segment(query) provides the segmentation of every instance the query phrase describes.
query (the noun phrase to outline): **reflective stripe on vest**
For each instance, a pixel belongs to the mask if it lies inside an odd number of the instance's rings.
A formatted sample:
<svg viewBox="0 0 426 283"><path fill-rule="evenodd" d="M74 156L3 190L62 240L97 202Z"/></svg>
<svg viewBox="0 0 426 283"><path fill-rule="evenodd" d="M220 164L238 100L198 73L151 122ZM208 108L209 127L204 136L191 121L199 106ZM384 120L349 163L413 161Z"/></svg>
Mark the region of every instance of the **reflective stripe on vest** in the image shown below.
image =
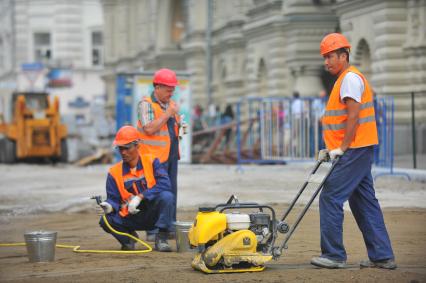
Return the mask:
<svg viewBox="0 0 426 283"><path fill-rule="evenodd" d="M351 148L363 147L371 145L378 144L377 128L376 128L374 107L373 98L373 94L368 82L360 72L355 67L351 66L343 72L336 81L335 83L327 104L325 113L322 119L323 133L324 139L327 149L331 150L340 147L345 135L347 118L347 107L345 103L341 102L340 97L340 90L343 79L348 72L352 72L360 76L364 83L364 91L361 97L361 103L357 128L356 127L354 139L349 146Z"/></svg>
<svg viewBox="0 0 426 283"><path fill-rule="evenodd" d="M169 132L168 131L164 131L162 130L158 132L153 135L160 136L169 136Z"/></svg>
<svg viewBox="0 0 426 283"><path fill-rule="evenodd" d="M128 191L126 189L124 185L123 170L123 161L120 161L111 167L109 171L110 174L114 179L120 194L121 200L119 215L122 217L126 217L128 214L128 204L134 195ZM153 168L154 156L149 154L140 155L141 160L143 169L143 174L147 182L148 189L150 189L157 184L154 175ZM128 181L134 179L140 179L141 177L137 178L130 178L125 181Z"/></svg>
<svg viewBox="0 0 426 283"><path fill-rule="evenodd" d="M169 133L167 129L167 131L161 130L151 135L152 136L169 136ZM137 128L139 132L143 132L143 128L140 122L138 120L137 127Z"/></svg>
<svg viewBox="0 0 426 283"><path fill-rule="evenodd" d="M323 125L323 130L337 130L344 129L346 126L346 122L342 122L344 123L336 124L327 124ZM375 121L375 116L366 116L368 117L361 118L358 120L358 124L361 124L369 122Z"/></svg>
<svg viewBox="0 0 426 283"><path fill-rule="evenodd" d="M324 113L323 117L334 116L339 116L347 114L347 110L345 109L343 110L329 110ZM370 107L374 107L374 103L372 102L368 102L366 103L361 105L361 110L366 109Z"/></svg>
<svg viewBox="0 0 426 283"><path fill-rule="evenodd" d="M165 141L148 140L147 140L143 140L139 143L148 145L157 146L165 147L167 146L167 142Z"/></svg>
<svg viewBox="0 0 426 283"><path fill-rule="evenodd" d="M125 180L124 181L124 182L135 181L140 181L145 178L145 176L143 173L140 177L130 178L129 178Z"/></svg>
<svg viewBox="0 0 426 283"><path fill-rule="evenodd" d="M167 122L163 124L159 131L154 134L150 135L145 134L142 127L140 121L138 121L138 129L141 134L141 144L140 151L143 155L147 153L152 154L159 159L162 164L168 160L170 150L171 142L169 134ZM154 113L154 118L157 119L165 112L158 103L154 103L150 97L143 97L146 102L150 103ZM175 115L176 122L174 131L176 136L178 136L178 130L179 116Z"/></svg>

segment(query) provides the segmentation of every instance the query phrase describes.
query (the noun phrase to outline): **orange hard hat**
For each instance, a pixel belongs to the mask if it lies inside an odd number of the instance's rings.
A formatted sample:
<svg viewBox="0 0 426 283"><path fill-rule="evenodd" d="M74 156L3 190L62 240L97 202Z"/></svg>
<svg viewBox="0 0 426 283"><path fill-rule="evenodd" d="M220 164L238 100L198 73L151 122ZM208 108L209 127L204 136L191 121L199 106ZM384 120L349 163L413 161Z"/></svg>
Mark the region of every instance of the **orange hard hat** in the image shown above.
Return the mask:
<svg viewBox="0 0 426 283"><path fill-rule="evenodd" d="M329 52L337 50L341 48L351 48L351 46L346 37L339 33L333 33L326 35L322 40L320 46L320 51L321 55L324 55Z"/></svg>
<svg viewBox="0 0 426 283"><path fill-rule="evenodd" d="M121 146L129 144L135 142L139 141L140 137L140 135L137 129L131 126L127 125L120 128L117 133L113 143L114 146Z"/></svg>
<svg viewBox="0 0 426 283"><path fill-rule="evenodd" d="M169 69L164 68L159 70L154 74L153 83L158 84L174 87L179 84L178 83L177 78L175 72Z"/></svg>

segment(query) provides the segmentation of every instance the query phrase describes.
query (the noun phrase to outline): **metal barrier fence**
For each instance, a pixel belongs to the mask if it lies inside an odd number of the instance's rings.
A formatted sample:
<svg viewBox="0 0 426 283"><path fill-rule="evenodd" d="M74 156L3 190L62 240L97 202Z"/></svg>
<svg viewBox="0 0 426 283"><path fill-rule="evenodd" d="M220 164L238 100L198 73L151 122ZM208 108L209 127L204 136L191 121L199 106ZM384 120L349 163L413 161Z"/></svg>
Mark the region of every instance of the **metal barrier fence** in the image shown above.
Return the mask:
<svg viewBox="0 0 426 283"><path fill-rule="evenodd" d="M236 138L237 148L237 160L238 164L247 163L283 163L291 161L312 161L316 156L318 151L325 147L322 138L322 129L320 121L326 104L318 98L302 98L298 99L284 98L246 98L237 103L237 134ZM387 174L401 174L393 171L394 159L394 102L393 97L386 96L374 100L379 139L379 145L375 149L374 164L379 167L386 168L385 172L376 175L376 177ZM250 121L243 125L242 121Z"/></svg>
<svg viewBox="0 0 426 283"><path fill-rule="evenodd" d="M425 169L425 163L419 164L417 158L419 153L424 155L426 152L425 134L426 126L426 110L426 91L413 91L411 92L401 92L392 94L395 102L395 113L398 117L396 124L399 129L395 129L396 134L395 137L395 151L402 155L407 154L411 154L412 168L415 169L420 165L420 168ZM409 167L407 163L404 163L405 167ZM400 135L400 132L403 136L403 139ZM405 161L409 161L406 158Z"/></svg>
<svg viewBox="0 0 426 283"><path fill-rule="evenodd" d="M384 97L375 97L374 103L376 120L377 129L378 131L379 145L375 146L374 155L374 162L375 166L384 168L389 170L388 172L384 172L376 174L374 178L377 178L384 175L401 175L407 177L410 181L410 177L407 173L397 172L394 171L394 102L394 98L391 96L386 96Z"/></svg>
<svg viewBox="0 0 426 283"><path fill-rule="evenodd" d="M376 98L374 101L376 123L378 132L379 141L379 145L375 146L374 155L374 165L381 167L388 167L392 168L393 164L394 132L394 102L393 97L383 97L381 98Z"/></svg>
<svg viewBox="0 0 426 283"><path fill-rule="evenodd" d="M282 98L248 98L241 101L237 104L237 157L238 163L281 163L291 161L296 161L312 160L320 148L322 148L322 139L320 126L318 122L324 108L316 106L322 102L312 98L302 98L298 99ZM241 122L243 121L250 121L244 128Z"/></svg>

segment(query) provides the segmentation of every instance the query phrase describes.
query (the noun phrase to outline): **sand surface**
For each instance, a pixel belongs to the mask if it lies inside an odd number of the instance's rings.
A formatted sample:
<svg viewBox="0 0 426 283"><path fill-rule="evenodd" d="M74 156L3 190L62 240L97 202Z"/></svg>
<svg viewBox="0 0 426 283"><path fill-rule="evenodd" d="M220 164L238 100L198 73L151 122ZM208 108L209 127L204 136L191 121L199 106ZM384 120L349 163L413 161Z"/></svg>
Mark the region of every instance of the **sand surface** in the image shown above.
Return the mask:
<svg viewBox="0 0 426 283"><path fill-rule="evenodd" d="M234 274L206 275L192 269L190 263L193 256L192 252L182 253L164 253L154 252L136 255L78 254L69 249L56 248L56 260L52 263L30 263L27 257L25 247L14 247L0 248L0 282L156 282L333 282L426 282L426 213L425 209L385 209L385 217L399 268L392 271L373 269L359 269L358 264L359 260L366 258L366 252L362 237L351 214L347 212L344 230L344 236L348 257L349 268L344 270L322 270L308 264L311 257L319 254L319 225L318 212L313 208L305 217L289 243L289 247L278 261L271 261L263 272ZM0 242L23 241L23 232L30 230L46 229L58 231L58 244L81 245L81 249L115 249L119 246L111 236L103 232L97 224L98 218L95 213L89 212L68 214L59 213L30 216L18 216L1 223L1 231ZM191 220L196 212L195 208L180 211L178 218L182 220ZM175 241L170 240L175 252ZM144 233L140 231L140 237L144 239Z"/></svg>
<svg viewBox="0 0 426 283"><path fill-rule="evenodd" d="M350 211L346 209L344 229L344 240L348 255L349 268L344 270L326 270L315 268L309 264L310 258L320 253L318 204L316 200L289 243L289 247L277 261L271 261L263 272L253 273L206 275L192 269L190 265L193 253L175 253L175 242L171 240L174 252L170 253L154 252L136 255L84 254L73 253L71 249L56 249L56 260L51 263L29 263L25 247L0 247L0 282L195 282L389 282L426 282L426 184L421 181L408 181L403 178L383 177L376 181L377 196L381 203L399 268L393 271L373 269L359 269L358 262L367 257L362 237ZM107 166L81 168L70 166L42 166L21 164L13 166L0 165L2 180L0 184L0 243L22 242L25 231L42 230L58 231L58 244L80 245L82 249L118 249L118 243L98 226L99 218L94 211L94 201L88 198L93 194L104 194L105 177ZM242 171L233 166L195 165L182 165L179 176L178 220L193 221L199 205L224 203L231 194L237 194L241 201L254 201L274 206L279 217L294 197L310 171L312 164L301 164L288 166L244 166ZM306 203L315 186L308 186L305 194L301 199L301 204ZM144 231L139 235L144 239ZM300 211L299 205L294 212Z"/></svg>

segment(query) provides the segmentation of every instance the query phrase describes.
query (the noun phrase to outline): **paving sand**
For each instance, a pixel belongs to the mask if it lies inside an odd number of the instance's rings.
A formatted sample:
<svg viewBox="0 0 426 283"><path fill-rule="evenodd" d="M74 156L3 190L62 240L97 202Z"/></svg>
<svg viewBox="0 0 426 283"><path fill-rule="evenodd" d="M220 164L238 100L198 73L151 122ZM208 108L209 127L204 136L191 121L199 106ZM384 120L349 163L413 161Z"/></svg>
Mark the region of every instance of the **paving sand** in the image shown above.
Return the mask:
<svg viewBox="0 0 426 283"><path fill-rule="evenodd" d="M0 186L0 218L6 215L23 215L47 212L74 212L83 211L93 206L94 202L89 196L98 195L105 196L105 184L109 165L101 165L86 167L79 167L68 165L51 166L47 165L40 166L26 164L8 165L0 164L1 179ZM288 165L265 165L261 166L251 165L245 165L238 170L238 166L220 165L198 165L181 164L178 177L178 208L202 205L212 205L224 202L234 193L242 201L254 201L264 203L290 203L313 168L313 163L293 163ZM409 182L405 178L385 176L377 179L375 183L376 193L382 207L407 207L426 208L426 171L420 171L424 176L422 180ZM306 203L315 188L315 184L308 186L305 193L300 198L300 203ZM318 176L324 175L327 170L326 164L318 170ZM313 206L318 206L316 201Z"/></svg>
<svg viewBox="0 0 426 283"><path fill-rule="evenodd" d="M68 249L56 249L56 260L52 263L28 263L25 247L0 247L0 282L196 282L349 282L426 282L426 183L420 180L409 182L403 178L386 176L378 179L375 184L377 196L384 210L386 223L390 234L399 268L393 271L370 269L359 270L358 261L367 258L362 237L350 212L346 207L344 236L350 268L343 270L326 270L315 268L309 264L310 258L320 254L318 204L316 200L290 241L280 260L269 262L265 271L258 273L207 275L191 269L192 253L151 253L134 255L78 254ZM99 218L93 211L94 201L89 199L90 195L105 194L105 179L108 166L104 165L81 168L73 166L42 166L23 164L11 166L0 164L2 175L0 186L0 242L22 242L25 231L44 230L58 231L58 244L81 245L82 249L116 249L120 246L111 236L103 232L98 223ZM231 194L236 194L240 201L255 202L273 205L279 218L296 194L311 170L312 164L303 163L284 166L244 166L242 171L235 166L205 165L181 165L179 176L178 220L193 221L198 206L225 202ZM301 204L306 203L316 186L309 186L300 200Z"/></svg>
<svg viewBox="0 0 426 283"><path fill-rule="evenodd" d="M399 268L392 271L373 269L358 269L358 261L367 257L362 237L350 212L345 213L344 237L350 266L347 270L322 270L308 264L311 257L320 253L319 244L319 224L318 211L314 207L305 217L289 243L289 247L278 261L271 261L263 272L253 273L206 275L192 269L190 265L193 256L192 252L182 253L165 253L153 252L145 254L133 255L81 254L74 253L69 249L56 248L56 260L52 263L30 263L27 257L25 247L0 247L0 282L162 282L332 282L426 282L426 209L385 209L385 217ZM44 229L58 231L58 244L81 245L81 249L115 249L119 246L111 236L103 232L97 223L98 219L95 213L89 211L82 213L57 213L32 216L17 216L2 220L0 242L23 241L24 231ZM196 212L195 208L180 210L178 217L181 220L192 220ZM279 206L277 211L279 215L284 206ZM140 235L143 239L144 233L140 231ZM175 252L175 243L171 241Z"/></svg>

